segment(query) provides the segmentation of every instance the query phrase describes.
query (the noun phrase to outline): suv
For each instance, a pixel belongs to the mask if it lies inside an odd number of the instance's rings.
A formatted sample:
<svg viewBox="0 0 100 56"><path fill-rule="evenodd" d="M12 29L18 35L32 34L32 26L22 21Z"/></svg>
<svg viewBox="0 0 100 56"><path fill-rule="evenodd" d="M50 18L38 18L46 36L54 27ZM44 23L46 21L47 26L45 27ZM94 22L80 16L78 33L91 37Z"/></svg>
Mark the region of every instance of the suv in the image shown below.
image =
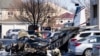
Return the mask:
<svg viewBox="0 0 100 56"><path fill-rule="evenodd" d="M100 49L99 45L100 41L100 36L90 36L87 38L81 39L74 42L73 44L69 45L69 47L68 48L70 53L77 55L90 56L91 56L93 55L91 54L95 54L92 56L98 56L100 55L98 55L99 53L99 47ZM94 50L93 53L92 53L92 50ZM94 45L95 43L96 45L97 46ZM93 49L93 47L94 47L94 48Z"/></svg>
<svg viewBox="0 0 100 56"><path fill-rule="evenodd" d="M83 31L78 34L74 37L69 40L69 46L76 42L77 41L81 39L83 39L87 38L91 36L98 35L96 36L100 35L100 31L95 30L91 30L89 31Z"/></svg>
<svg viewBox="0 0 100 56"><path fill-rule="evenodd" d="M90 36L99 35L100 35L100 31L95 30L92 30L88 31L83 31L79 33L73 38L71 40L73 41L85 38Z"/></svg>
<svg viewBox="0 0 100 56"><path fill-rule="evenodd" d="M6 33L6 37L8 38L15 39L16 38L18 34L21 29L9 29Z"/></svg>

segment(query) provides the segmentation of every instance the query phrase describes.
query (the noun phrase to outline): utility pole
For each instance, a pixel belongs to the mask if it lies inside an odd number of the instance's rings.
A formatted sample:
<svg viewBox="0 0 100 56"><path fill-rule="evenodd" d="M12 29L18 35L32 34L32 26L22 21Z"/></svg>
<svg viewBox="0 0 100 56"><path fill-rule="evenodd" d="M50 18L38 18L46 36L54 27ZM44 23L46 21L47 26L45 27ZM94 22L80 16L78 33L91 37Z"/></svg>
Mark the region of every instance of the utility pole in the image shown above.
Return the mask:
<svg viewBox="0 0 100 56"><path fill-rule="evenodd" d="M98 28L100 31L100 0L98 0L97 5L98 7L98 11L97 9L98 13Z"/></svg>

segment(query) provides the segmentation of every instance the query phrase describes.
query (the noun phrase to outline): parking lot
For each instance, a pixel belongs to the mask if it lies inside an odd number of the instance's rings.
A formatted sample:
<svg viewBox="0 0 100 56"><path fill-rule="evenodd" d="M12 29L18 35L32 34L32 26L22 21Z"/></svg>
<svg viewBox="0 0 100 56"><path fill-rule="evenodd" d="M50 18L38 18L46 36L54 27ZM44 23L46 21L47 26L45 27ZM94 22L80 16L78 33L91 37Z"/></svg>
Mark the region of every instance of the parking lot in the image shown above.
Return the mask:
<svg viewBox="0 0 100 56"><path fill-rule="evenodd" d="M75 55L67 53L66 53L61 56L75 56Z"/></svg>
<svg viewBox="0 0 100 56"><path fill-rule="evenodd" d="M3 50L0 51L0 56L16 56L14 53L13 55L10 55L10 53L6 52ZM72 54L67 53L67 52L63 53L62 56L75 56ZM17 55L17 56L19 56Z"/></svg>

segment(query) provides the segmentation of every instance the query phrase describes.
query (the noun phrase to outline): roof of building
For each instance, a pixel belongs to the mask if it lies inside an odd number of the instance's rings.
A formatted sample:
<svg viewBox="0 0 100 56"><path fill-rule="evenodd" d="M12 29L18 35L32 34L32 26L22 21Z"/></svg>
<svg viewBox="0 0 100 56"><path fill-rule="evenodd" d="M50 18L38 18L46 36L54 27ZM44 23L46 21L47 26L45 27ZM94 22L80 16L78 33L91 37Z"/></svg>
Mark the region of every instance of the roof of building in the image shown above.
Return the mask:
<svg viewBox="0 0 100 56"><path fill-rule="evenodd" d="M62 14L59 16L57 17L62 18L73 18L74 16L74 14L66 12L67 13Z"/></svg>
<svg viewBox="0 0 100 56"><path fill-rule="evenodd" d="M54 16L53 18L58 19L71 19L71 21L74 17L74 14L67 12L64 13L58 16Z"/></svg>

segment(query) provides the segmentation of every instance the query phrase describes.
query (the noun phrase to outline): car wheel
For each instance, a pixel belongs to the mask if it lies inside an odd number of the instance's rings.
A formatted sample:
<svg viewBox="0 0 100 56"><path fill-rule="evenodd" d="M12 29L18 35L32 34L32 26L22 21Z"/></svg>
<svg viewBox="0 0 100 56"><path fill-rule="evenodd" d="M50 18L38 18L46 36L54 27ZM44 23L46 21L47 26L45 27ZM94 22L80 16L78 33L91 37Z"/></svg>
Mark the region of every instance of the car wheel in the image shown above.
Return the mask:
<svg viewBox="0 0 100 56"><path fill-rule="evenodd" d="M89 49L85 50L85 51L83 55L84 56L92 56L92 49Z"/></svg>

